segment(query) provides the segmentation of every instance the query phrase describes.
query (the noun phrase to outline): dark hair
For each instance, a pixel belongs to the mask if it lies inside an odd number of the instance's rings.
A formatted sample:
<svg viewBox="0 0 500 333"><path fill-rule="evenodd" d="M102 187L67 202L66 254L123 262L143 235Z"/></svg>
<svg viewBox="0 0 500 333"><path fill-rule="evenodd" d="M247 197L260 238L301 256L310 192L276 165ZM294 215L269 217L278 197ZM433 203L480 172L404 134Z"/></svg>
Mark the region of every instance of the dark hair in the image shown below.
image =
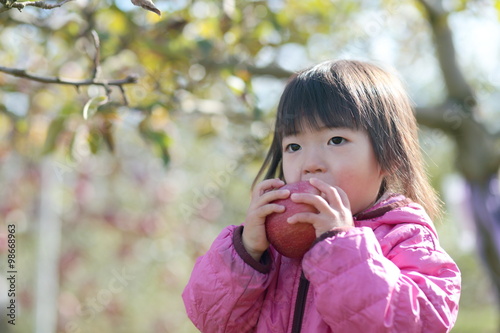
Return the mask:
<svg viewBox="0 0 500 333"><path fill-rule="evenodd" d="M397 76L375 65L365 62L348 60L324 62L293 75L288 82L281 97L278 107L273 140L270 149L256 178L254 184L263 176L267 179L277 177L283 179L282 160L282 141L285 136L297 134L307 127L317 129L321 126L346 128L366 131L370 138L378 163L387 174L382 183L379 194L388 190L401 193L423 206L432 217L438 215L439 201L428 181L423 167L417 132L416 122L409 99L401 82Z"/></svg>

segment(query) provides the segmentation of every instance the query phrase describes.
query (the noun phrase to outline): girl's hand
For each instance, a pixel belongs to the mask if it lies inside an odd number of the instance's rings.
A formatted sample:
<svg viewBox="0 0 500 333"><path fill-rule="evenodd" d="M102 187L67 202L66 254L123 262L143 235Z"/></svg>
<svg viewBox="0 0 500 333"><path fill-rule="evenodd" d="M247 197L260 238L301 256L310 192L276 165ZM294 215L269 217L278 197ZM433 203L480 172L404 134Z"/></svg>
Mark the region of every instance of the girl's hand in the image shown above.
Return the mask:
<svg viewBox="0 0 500 333"><path fill-rule="evenodd" d="M266 216L276 212L277 213L284 212L285 206L270 203L275 200L287 198L290 194L290 190L272 190L282 187L285 183L279 179L267 179L256 185L252 193L251 201L246 215L242 238L243 244L246 250L255 260L259 261L265 250L270 246L266 236L265 227L265 222Z"/></svg>
<svg viewBox="0 0 500 333"><path fill-rule="evenodd" d="M334 187L316 178L312 178L309 182L321 192L321 196L307 193L295 193L291 196L292 202L309 204L317 209L319 213L298 213L292 216L288 220L289 223L295 223L300 222L309 223L314 226L316 233L316 238L325 232L329 231L337 227L354 227L354 224L348 198L345 192L338 187Z"/></svg>

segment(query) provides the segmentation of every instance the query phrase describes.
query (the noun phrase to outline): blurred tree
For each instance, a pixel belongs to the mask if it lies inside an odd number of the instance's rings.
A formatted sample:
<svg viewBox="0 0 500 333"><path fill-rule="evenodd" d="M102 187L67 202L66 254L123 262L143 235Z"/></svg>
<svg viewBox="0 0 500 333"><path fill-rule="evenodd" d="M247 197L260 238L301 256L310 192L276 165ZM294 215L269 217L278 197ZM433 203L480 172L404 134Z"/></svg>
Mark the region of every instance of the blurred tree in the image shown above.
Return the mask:
<svg viewBox="0 0 500 333"><path fill-rule="evenodd" d="M425 15L433 32L436 54L445 83L446 93L442 102L437 106L417 109L417 118L420 124L441 130L448 134L456 144L456 168L465 179L469 188L468 199L475 223L478 240L477 245L495 289L497 304L500 304L500 176L500 131L489 131L481 120L481 107L478 102L474 89L467 81L458 63L452 32L448 23L449 12L444 9L442 3L421 0Z"/></svg>
<svg viewBox="0 0 500 333"><path fill-rule="evenodd" d="M79 2L61 1L45 12L36 2L0 0L0 162L13 152L29 165L30 175L39 182L40 170L32 170L46 156L64 156L56 161L57 176L64 177L70 169L79 171L71 183L76 199L70 221L87 209L89 170L101 170L87 160L112 152L120 156L120 161L108 162L111 175L115 170L129 171L131 187L149 185L148 171L128 160L146 158L134 149L122 127L138 132L164 164L175 170L175 154L180 160L184 153L173 151L177 131L189 131L191 136L185 135L181 147L190 146L188 140L195 140L199 150L190 153L203 156L204 148L234 153L237 164L259 164L269 139L272 112L284 81L296 70L324 59L355 56L378 59L400 67L405 77L432 77L416 83L415 91L430 98L418 98L417 118L421 125L445 132L456 144L456 169L469 182L470 200L477 227L480 249L500 300L500 219L498 173L500 162L500 127L488 127L480 112L480 101L474 92L478 86L487 84L478 75L466 78L456 52L456 43L448 19L454 14L494 7L479 0L436 1L292 0L288 1L198 0L156 1L153 8L150 3L133 1L141 7L150 7L151 13L134 7L130 1L94 0ZM117 213L124 204L140 204L119 192L111 207L86 213L85 217L114 227L136 241L130 230L135 217ZM209 210L202 201L201 196L217 208L211 188L205 187L202 192L189 193L192 204L179 214L217 216L217 209ZM141 236L155 231L155 216L137 217ZM441 89L429 65L436 59L445 89ZM113 175L110 186L123 186L119 175ZM126 258L129 244L124 244L120 253ZM431 44L435 49L435 59L427 54ZM490 90L499 90L498 82L489 83ZM205 167L208 160L194 162ZM78 248L68 252L78 254ZM62 283L68 283L61 273ZM68 297L60 301L71 303Z"/></svg>

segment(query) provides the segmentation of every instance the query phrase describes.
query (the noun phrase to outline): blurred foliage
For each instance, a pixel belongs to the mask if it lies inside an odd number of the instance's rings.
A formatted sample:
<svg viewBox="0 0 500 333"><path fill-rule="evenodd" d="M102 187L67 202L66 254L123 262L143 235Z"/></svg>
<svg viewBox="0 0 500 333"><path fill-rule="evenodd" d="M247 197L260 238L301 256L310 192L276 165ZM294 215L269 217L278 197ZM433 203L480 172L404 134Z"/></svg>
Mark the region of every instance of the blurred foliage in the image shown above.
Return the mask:
<svg viewBox="0 0 500 333"><path fill-rule="evenodd" d="M59 265L58 332L196 332L186 316L180 295L196 258L205 252L224 225L241 223L248 204L249 187L265 153L272 132L273 112L288 73L325 59L346 57L376 60L399 69L416 103L425 105L439 100L443 88L432 50L430 32L417 4L408 0L361 1L293 0L246 1L176 0L155 2L162 17L133 6L124 0L74 1L51 11L28 8L0 13L0 66L26 69L29 73L72 79L91 78L97 51L101 62L97 78L111 80L136 75L139 83L124 86L124 93L118 87L82 86L47 85L0 73L0 252L5 252L5 223L18 224L19 272L18 323L11 332L34 332L39 225L41 196L52 195L56 198L50 208L62 221L62 239ZM485 279L471 246L464 249L459 241L466 231L450 217L439 224L445 246L463 269L464 279L463 309L455 332L492 332L497 320ZM474 84L481 102L489 106L498 100L498 65L485 66L492 61L478 62L469 38L463 37L457 41L462 64ZM453 170L453 145L441 132L422 130L422 146L426 151L433 182L438 189ZM448 1L459 37L486 19L498 29L498 2ZM498 127L498 108L485 108L484 120ZM91 34L94 29L100 38L100 49L96 50ZM121 276L122 286L109 285ZM486 59L498 59L499 49Z"/></svg>

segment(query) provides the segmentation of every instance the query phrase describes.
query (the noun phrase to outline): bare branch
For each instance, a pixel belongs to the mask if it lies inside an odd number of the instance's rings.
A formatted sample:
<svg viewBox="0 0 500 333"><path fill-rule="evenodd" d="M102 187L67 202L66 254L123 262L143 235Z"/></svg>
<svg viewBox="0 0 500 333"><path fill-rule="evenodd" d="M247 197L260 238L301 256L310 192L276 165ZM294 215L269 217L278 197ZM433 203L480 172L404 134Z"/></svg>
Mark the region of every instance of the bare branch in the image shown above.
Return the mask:
<svg viewBox="0 0 500 333"><path fill-rule="evenodd" d="M25 2L16 2L2 1L0 2L4 5L0 9L0 13L7 11L13 8L15 8L21 11L27 6L30 6L48 10L60 7L66 3L73 0L63 0L60 2L55 4L51 4L43 1Z"/></svg>
<svg viewBox="0 0 500 333"><path fill-rule="evenodd" d="M50 4L43 1L29 2L25 3L26 6L32 6L43 9L48 9L48 10L60 7L66 3L73 0L64 0L60 2L55 4Z"/></svg>
<svg viewBox="0 0 500 333"><path fill-rule="evenodd" d="M109 86L118 86L120 87L127 84L133 84L137 83L138 78L134 75L130 75L123 79L115 80L107 80L95 79L95 78L80 80L62 79L58 77L44 77L29 73L22 69L9 68L0 66L0 72L38 82L50 84L71 85L77 88L81 86L95 85L102 86L106 88Z"/></svg>
<svg viewBox="0 0 500 333"><path fill-rule="evenodd" d="M119 87L119 88L121 92L123 99L125 107L126 106L130 105L129 104L128 100L126 96L125 91L122 85L120 86Z"/></svg>
<svg viewBox="0 0 500 333"><path fill-rule="evenodd" d="M92 78L95 79L97 78L99 73L100 73L100 40L98 35L96 31L92 29L91 33L93 40L95 48L95 53L93 61L94 65L92 72Z"/></svg>

